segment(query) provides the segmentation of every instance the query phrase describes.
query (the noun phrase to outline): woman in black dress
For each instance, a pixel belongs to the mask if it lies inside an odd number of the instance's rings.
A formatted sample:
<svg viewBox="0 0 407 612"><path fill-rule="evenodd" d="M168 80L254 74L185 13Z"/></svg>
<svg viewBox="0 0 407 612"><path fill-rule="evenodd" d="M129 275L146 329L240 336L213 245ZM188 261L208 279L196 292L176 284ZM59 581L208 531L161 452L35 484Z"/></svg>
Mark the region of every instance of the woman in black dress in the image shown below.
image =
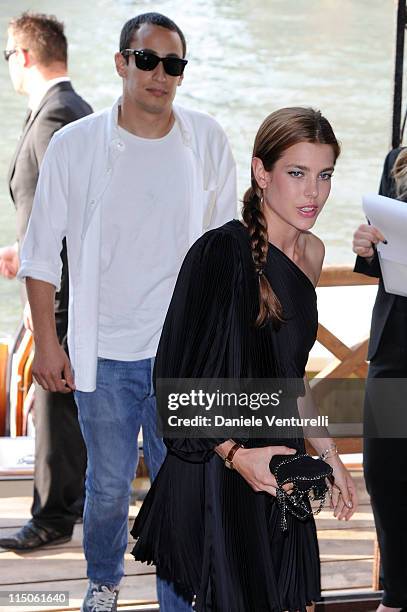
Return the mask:
<svg viewBox="0 0 407 612"><path fill-rule="evenodd" d="M182 266L164 326L156 360L156 379L177 378L303 378L309 352L316 338L317 316L315 287L322 267L324 246L310 231L329 194L331 179L339 147L329 122L313 109L287 108L272 113L260 127L254 145L251 186L243 197L243 222L234 220L219 228L208 232L192 246ZM164 440L168 448L167 457L143 504L132 531L137 540L133 553L136 559L154 563L160 576L177 584L188 600L196 596L196 611L201 612L306 612L320 596L320 565L314 517L301 521L288 514L288 531L281 531L279 507L276 502L276 482L268 466L273 455L304 452L304 439L250 439L242 449L233 440L201 438L168 439ZM317 452L325 454L334 471L335 485L331 493L336 517L348 520L355 509L356 499L354 485L329 438L311 440ZM304 378L306 401L310 389ZM226 456L234 469L225 468Z"/></svg>
<svg viewBox="0 0 407 612"><path fill-rule="evenodd" d="M354 271L379 278L379 285L372 317L368 358L370 362L366 390L365 413L366 435L373 435L373 431L368 431L369 423L381 421L378 412L387 418L398 409L400 414L405 414L405 386L396 381L407 379L407 297L386 293L383 282L378 256L374 246L385 238L378 229L370 225L363 224L354 232L353 249L358 255ZM381 554L383 597L377 612L399 612L407 608L407 440L394 438L398 421L394 420L393 431L387 439L382 431L377 431L377 437L367 437L364 441L364 474L373 510ZM391 150L385 159L379 194L407 202L407 148ZM379 379L394 379L385 389L390 391L386 404L368 401L379 391Z"/></svg>

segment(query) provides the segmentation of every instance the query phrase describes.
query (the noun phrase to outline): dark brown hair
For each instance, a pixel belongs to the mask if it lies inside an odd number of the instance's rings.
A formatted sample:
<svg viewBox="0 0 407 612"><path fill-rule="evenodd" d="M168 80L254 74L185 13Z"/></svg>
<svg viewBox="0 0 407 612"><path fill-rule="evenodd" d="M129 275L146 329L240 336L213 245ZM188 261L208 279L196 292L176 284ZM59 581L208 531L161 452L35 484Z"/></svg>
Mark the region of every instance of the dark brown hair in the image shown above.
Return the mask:
<svg viewBox="0 0 407 612"><path fill-rule="evenodd" d="M121 32L119 45L120 47L120 51L131 47L134 37L141 25L146 24L154 25L168 29L177 33L181 41L183 52L183 58L186 54L186 40L182 31L176 23L169 18L159 13L153 12L141 14L127 21L124 25Z"/></svg>
<svg viewBox="0 0 407 612"><path fill-rule="evenodd" d="M322 116L320 112L311 108L293 107L278 110L269 115L261 125L255 139L252 158L256 157L261 160L266 171L271 171L274 165L289 147L302 142L331 145L336 160L340 153L340 147L330 124L327 119ZM242 217L248 229L251 240L252 257L259 280L259 313L255 325L260 326L270 320L275 324L282 322L283 318L282 306L263 272L266 263L268 251L268 231L266 219L262 210L262 192L257 183L252 168L251 173L251 185L244 195L242 211Z"/></svg>
<svg viewBox="0 0 407 612"><path fill-rule="evenodd" d="M64 27L63 23L57 20L55 16L38 13L24 12L21 16L13 19L9 23L9 27L18 46L24 49L30 50L38 63L44 66L48 66L55 62L59 62L67 64L67 40L64 33Z"/></svg>

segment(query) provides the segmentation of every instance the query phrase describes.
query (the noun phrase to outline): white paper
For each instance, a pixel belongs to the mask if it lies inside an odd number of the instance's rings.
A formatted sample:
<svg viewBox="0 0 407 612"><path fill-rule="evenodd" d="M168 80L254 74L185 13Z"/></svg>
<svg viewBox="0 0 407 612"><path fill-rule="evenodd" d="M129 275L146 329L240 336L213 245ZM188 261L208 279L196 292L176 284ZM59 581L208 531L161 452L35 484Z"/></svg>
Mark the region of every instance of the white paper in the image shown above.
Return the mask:
<svg viewBox="0 0 407 612"><path fill-rule="evenodd" d="M387 241L387 245L379 241L377 247L384 285L386 292L398 295L407 296L407 203L402 201L375 194L368 194L363 197L363 210L370 223L379 229Z"/></svg>

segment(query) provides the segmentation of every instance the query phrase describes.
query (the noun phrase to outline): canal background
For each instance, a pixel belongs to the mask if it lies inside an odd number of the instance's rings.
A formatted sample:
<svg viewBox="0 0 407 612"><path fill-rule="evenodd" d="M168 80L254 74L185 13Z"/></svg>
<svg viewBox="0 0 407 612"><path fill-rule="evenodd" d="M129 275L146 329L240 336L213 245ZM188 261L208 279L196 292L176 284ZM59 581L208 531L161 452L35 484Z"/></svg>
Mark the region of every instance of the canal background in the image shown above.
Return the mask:
<svg viewBox="0 0 407 612"><path fill-rule="evenodd" d="M351 241L353 229L362 221L361 198L363 193L377 190L383 160L389 148L391 119L395 26L395 2L388 0L192 0L186 3L167 0L150 1L106 0L58 2L54 0L0 0L0 31L5 49L7 24L10 18L27 9L54 14L65 23L69 46L70 75L77 91L97 110L110 105L120 92L121 82L114 70L113 55L117 49L120 30L125 21L138 13L155 10L168 15L180 25L187 37L189 62L182 87L178 90L177 102L212 114L222 124L230 139L237 162L240 198L248 183L252 143L258 126L267 114L282 106L309 105L319 108L329 118L342 145L342 154L336 167L330 199L314 230L327 244L326 264L352 263ZM7 169L20 133L27 100L13 92L9 79L7 63L0 63L0 246L15 242L15 212L8 192ZM0 279L0 338L12 334L20 318L19 282ZM332 300L332 308L340 310L350 299L343 294Z"/></svg>

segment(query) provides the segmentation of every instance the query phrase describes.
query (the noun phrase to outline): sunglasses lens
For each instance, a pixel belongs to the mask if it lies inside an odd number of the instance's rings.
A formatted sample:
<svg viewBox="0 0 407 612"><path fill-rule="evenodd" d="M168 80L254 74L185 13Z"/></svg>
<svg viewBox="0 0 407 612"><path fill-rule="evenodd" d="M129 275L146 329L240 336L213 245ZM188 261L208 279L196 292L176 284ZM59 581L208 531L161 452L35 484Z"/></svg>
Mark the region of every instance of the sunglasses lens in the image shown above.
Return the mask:
<svg viewBox="0 0 407 612"><path fill-rule="evenodd" d="M135 55L135 59L136 67L141 70L148 71L155 69L159 62L160 58L154 54L145 52L145 53Z"/></svg>
<svg viewBox="0 0 407 612"><path fill-rule="evenodd" d="M167 74L171 76L179 76L183 73L185 65L185 61L181 59L175 58L164 58L163 61L164 69Z"/></svg>

